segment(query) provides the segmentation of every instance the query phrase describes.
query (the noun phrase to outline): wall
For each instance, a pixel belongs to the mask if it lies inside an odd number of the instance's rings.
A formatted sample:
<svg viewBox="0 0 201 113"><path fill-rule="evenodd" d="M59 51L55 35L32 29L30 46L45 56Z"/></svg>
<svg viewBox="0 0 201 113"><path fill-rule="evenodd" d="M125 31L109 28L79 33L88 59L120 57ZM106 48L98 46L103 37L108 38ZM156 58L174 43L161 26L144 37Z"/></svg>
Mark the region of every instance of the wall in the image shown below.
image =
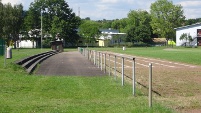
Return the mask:
<svg viewBox="0 0 201 113"><path fill-rule="evenodd" d="M99 45L97 46L106 47L107 47L109 42L109 40L97 40L99 41Z"/></svg>
<svg viewBox="0 0 201 113"><path fill-rule="evenodd" d="M178 28L176 30L176 46L181 46L184 42L185 44L186 40L180 40L180 36L184 33L185 33L189 34L190 32L190 36L191 34L192 38L197 37L197 29L201 29L201 24L197 24L195 25L189 26Z"/></svg>
<svg viewBox="0 0 201 113"><path fill-rule="evenodd" d="M24 41L26 40L21 41L19 42L19 46L17 47L22 48L33 48L33 42L29 40ZM34 42L34 48L36 48L36 42Z"/></svg>

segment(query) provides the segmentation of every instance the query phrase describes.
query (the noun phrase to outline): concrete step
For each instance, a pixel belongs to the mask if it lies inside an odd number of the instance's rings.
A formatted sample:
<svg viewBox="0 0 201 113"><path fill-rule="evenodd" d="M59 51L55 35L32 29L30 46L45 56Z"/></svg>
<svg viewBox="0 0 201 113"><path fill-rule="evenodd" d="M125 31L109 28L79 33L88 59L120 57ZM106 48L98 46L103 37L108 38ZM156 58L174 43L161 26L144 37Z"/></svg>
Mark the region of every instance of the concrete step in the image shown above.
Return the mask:
<svg viewBox="0 0 201 113"><path fill-rule="evenodd" d="M20 65L25 68L28 73L31 74L33 72L37 65L38 64L45 60L46 59L56 54L58 54L58 52L54 51L50 51L46 52L34 55L23 59L18 61L16 61L16 64Z"/></svg>
<svg viewBox="0 0 201 113"><path fill-rule="evenodd" d="M50 54L45 56L44 56L39 59L35 62L28 68L25 70L30 74L33 72L37 65L38 64L45 60L46 59L52 56L52 54Z"/></svg>

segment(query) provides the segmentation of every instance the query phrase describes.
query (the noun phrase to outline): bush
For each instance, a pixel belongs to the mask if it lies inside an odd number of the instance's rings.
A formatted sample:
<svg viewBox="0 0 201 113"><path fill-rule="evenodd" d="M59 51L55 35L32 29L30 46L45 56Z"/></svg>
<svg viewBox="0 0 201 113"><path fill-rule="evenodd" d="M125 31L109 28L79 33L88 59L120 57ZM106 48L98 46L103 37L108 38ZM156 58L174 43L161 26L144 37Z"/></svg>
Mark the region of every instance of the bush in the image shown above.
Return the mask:
<svg viewBox="0 0 201 113"><path fill-rule="evenodd" d="M151 47L152 45L147 43L141 42L136 42L138 43L134 43L133 47Z"/></svg>

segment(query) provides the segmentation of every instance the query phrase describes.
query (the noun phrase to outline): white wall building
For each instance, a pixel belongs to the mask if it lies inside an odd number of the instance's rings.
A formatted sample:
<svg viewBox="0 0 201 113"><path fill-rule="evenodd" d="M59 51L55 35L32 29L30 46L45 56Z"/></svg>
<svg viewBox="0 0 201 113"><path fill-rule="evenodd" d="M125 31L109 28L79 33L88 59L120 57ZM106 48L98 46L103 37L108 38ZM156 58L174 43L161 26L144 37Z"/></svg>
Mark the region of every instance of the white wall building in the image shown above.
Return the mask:
<svg viewBox="0 0 201 113"><path fill-rule="evenodd" d="M120 35L118 36L125 35L127 34L125 33L119 33L119 30L117 30L109 28L110 29L100 29L101 35L98 39L99 40L99 44L97 45L102 46L107 46L111 44L118 43L116 42L120 43L123 42L121 38L120 37L117 39L113 39L114 35Z"/></svg>
<svg viewBox="0 0 201 113"><path fill-rule="evenodd" d="M35 42L28 40L24 40L20 41L18 44L17 42L17 47L22 48L32 48L36 48L36 42L34 41ZM33 47L33 43L34 43L34 47Z"/></svg>
<svg viewBox="0 0 201 113"><path fill-rule="evenodd" d="M107 39L112 39L113 35L124 35L127 33L119 33L119 31L114 29L108 28L110 29L100 29L102 35L98 38L103 40Z"/></svg>
<svg viewBox="0 0 201 113"><path fill-rule="evenodd" d="M191 43L191 46L201 46L201 23L197 23L195 24L189 25L176 28L175 27L176 33L176 46L182 46L186 43L188 43L188 41L184 40L180 40L181 35L184 33L190 34L192 36L193 40Z"/></svg>

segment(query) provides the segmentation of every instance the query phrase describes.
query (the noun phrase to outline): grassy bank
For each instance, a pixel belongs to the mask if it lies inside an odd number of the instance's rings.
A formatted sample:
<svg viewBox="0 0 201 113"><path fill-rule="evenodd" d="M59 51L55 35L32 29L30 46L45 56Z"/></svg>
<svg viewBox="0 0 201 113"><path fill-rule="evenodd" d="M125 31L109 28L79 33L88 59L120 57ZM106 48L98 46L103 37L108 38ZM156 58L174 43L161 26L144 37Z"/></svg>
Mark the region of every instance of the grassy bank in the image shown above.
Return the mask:
<svg viewBox="0 0 201 113"><path fill-rule="evenodd" d="M148 106L148 97L137 91L137 97L133 97L132 94L131 86L127 84L123 87L121 86L120 81L116 81L112 78L107 76L105 77L84 77L64 76L60 77L54 76L43 76L29 75L20 67L12 63L16 60L35 54L40 53L41 49L23 49L18 51L13 49L13 59L7 60L7 64L5 68L3 65L3 57L0 57L1 64L0 73L0 112L18 113L37 112L37 113L52 112L86 113L92 113L96 112L105 113L105 112L110 113L129 113L133 112L136 113L140 112L144 112L151 113L149 112L158 113L169 113L173 111L161 105L155 101L152 110Z"/></svg>

